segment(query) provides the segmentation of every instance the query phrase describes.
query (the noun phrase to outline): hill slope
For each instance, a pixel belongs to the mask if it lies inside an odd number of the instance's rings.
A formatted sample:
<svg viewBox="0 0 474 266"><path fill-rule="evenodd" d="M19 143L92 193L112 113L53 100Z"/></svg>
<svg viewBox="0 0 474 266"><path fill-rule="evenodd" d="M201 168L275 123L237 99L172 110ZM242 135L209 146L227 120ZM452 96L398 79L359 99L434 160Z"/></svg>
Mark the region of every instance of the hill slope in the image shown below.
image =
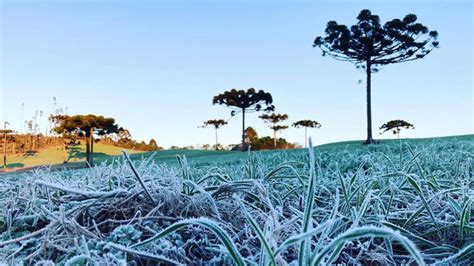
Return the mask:
<svg viewBox="0 0 474 266"><path fill-rule="evenodd" d="M154 162L164 162L173 164L177 163L176 158L177 155L185 156L190 159L195 163L206 165L212 164L218 161L235 161L245 158L246 153L231 151L185 150L165 150L153 152L144 152L125 149L130 156L134 160L151 157ZM39 153L32 155L17 155L8 157L8 167L11 169L17 169L28 168L45 165L52 165L63 166L63 162L65 158L65 154L61 147L57 147L40 151ZM109 162L121 155L123 148L99 144L94 145L94 161L97 165L103 162ZM445 140L465 140L474 141L474 135L465 135L430 138L410 139L400 139L378 140L382 143L392 145L398 145L401 141L413 144L420 144L432 142L437 142ZM315 149L325 150L338 149L371 149L377 146L368 146L362 145L363 140L356 140L352 141L345 141L325 144L315 147ZM68 161L70 168L79 168L87 166L81 162L85 162L85 147L81 146L79 151L75 152L73 156ZM280 150L256 151L257 154L269 154L282 152ZM289 153L307 152L304 148L285 150Z"/></svg>

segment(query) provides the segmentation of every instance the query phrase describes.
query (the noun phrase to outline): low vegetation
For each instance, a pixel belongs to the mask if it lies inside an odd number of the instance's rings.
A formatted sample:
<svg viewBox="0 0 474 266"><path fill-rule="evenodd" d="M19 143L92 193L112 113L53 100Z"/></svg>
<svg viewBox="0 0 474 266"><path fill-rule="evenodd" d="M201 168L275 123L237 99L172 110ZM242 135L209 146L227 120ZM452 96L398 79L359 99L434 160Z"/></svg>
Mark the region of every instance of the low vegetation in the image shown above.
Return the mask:
<svg viewBox="0 0 474 266"><path fill-rule="evenodd" d="M228 160L223 156L197 163L178 156L176 165L156 163L152 157L131 162L127 155L109 165L102 164L90 169L52 173L47 168L34 170L33 174L5 176L0 191L0 262L17 264L21 261L27 264L56 262L68 265L90 263L125 265L132 260L142 263L190 264L195 263L279 265L292 262L300 265L340 263L354 264L467 264L474 255L472 209L474 181L473 177L474 142L471 136L461 139L445 139L415 142L394 141L377 145L342 145L320 149L299 150L257 153L239 153L240 158Z"/></svg>

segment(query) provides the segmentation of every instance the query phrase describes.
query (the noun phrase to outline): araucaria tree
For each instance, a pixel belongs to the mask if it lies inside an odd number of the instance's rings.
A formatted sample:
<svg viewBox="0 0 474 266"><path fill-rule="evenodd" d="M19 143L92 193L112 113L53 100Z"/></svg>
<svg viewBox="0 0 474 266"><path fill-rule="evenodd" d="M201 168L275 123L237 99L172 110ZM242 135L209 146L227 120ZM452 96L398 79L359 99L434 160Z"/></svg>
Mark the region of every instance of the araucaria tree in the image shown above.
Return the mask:
<svg viewBox="0 0 474 266"><path fill-rule="evenodd" d="M367 137L366 144L373 143L372 133L371 112L371 73L376 72L380 66L411 61L423 58L439 45L437 39L438 33L417 22L417 16L413 14L408 14L402 19L394 19L382 25L378 16L372 14L370 10L362 10L357 18L358 22L349 28L345 25L339 24L335 21L329 21L325 31L326 35L321 37L316 37L313 46L321 48L323 52L323 56L328 55L333 58L339 60L354 63L356 67L365 69L367 79L366 83L367 89Z"/></svg>
<svg viewBox="0 0 474 266"><path fill-rule="evenodd" d="M242 151L245 151L245 114L250 112L267 111L273 111L274 109L273 100L271 94L266 92L262 90L257 91L253 88L251 88L246 91L233 89L229 91L226 91L218 95L214 96L213 100L213 104L224 105L232 109L231 114L233 116L240 112L242 113Z"/></svg>
<svg viewBox="0 0 474 266"><path fill-rule="evenodd" d="M305 131L305 147L307 147L307 128L320 128L321 126L321 124L319 122L311 120L301 120L294 123L293 122L293 126L297 128L304 127Z"/></svg>
<svg viewBox="0 0 474 266"><path fill-rule="evenodd" d="M388 131L392 131L392 133L397 135L397 138L399 138L399 135L402 128L409 129L413 129L415 128L413 124L410 123L403 120L391 120L384 124L380 127L380 130L383 130L380 134L384 133Z"/></svg>
<svg viewBox="0 0 474 266"><path fill-rule="evenodd" d="M277 145L276 140L276 134L277 132L288 128L288 126L278 125L280 123L288 119L288 115L286 114L279 114L273 113L271 114L262 114L259 118L263 119L269 126L274 132L274 139L273 137L274 143L274 147L275 149Z"/></svg>
<svg viewBox="0 0 474 266"><path fill-rule="evenodd" d="M76 116L61 115L53 116L49 119L56 125L53 129L57 134L76 135L85 138L86 146L86 158L89 165L93 166L93 153L94 135L103 136L119 132L124 129L119 128L117 124L115 124L115 119L90 114L88 115L74 115Z"/></svg>
<svg viewBox="0 0 474 266"><path fill-rule="evenodd" d="M218 150L218 129L223 126L227 124L227 123L225 120L221 119L213 119L204 122L204 127L208 127L211 126L215 128L215 149Z"/></svg>

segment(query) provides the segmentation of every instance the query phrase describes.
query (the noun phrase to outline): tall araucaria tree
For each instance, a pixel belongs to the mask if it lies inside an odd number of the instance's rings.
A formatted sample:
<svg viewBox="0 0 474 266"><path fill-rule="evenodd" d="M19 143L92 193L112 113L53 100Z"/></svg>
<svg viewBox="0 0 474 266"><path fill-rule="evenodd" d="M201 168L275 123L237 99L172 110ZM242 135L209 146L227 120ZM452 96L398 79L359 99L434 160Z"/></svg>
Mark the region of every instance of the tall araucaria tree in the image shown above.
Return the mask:
<svg viewBox="0 0 474 266"><path fill-rule="evenodd" d="M276 148L276 134L277 132L288 128L288 126L283 126L278 124L288 119L288 115L286 114L279 114L273 113L271 114L262 114L262 115L258 117L265 121L274 132L274 139L273 137L274 143L274 148Z"/></svg>
<svg viewBox="0 0 474 266"><path fill-rule="evenodd" d="M371 73L378 71L379 67L386 65L411 61L423 58L435 48L439 46L437 39L438 33L417 22L417 16L413 14L408 14L402 19L394 19L382 25L379 16L372 14L370 10L365 9L361 11L357 18L358 22L349 28L345 25L339 24L335 21L329 21L325 30L326 36L316 37L313 46L321 48L323 52L323 56L328 55L333 58L342 61L346 61L355 64L357 68L362 68L366 71L367 105L367 139L365 143L369 144L374 142L372 135L371 96Z"/></svg>
<svg viewBox="0 0 474 266"><path fill-rule="evenodd" d="M90 114L88 115L77 115L73 116L63 115L51 116L50 119L55 125L53 129L56 133L61 134L82 136L85 137L86 147L86 159L89 165L93 166L93 154L94 134L101 136L117 133L124 129L119 128L117 124L115 124L115 119Z"/></svg>
<svg viewBox="0 0 474 266"><path fill-rule="evenodd" d="M218 129L223 126L227 124L227 123L225 120L221 119L213 119L204 122L204 126L202 127L207 127L211 126L214 127L215 131L215 149L218 150Z"/></svg>
<svg viewBox="0 0 474 266"><path fill-rule="evenodd" d="M384 124L378 129L383 130L380 134L384 133L388 131L392 131L392 133L397 135L397 138L399 138L399 135L402 128L409 129L413 129L415 128L413 124L410 123L403 120L391 120Z"/></svg>
<svg viewBox="0 0 474 266"><path fill-rule="evenodd" d="M240 112L242 113L242 151L245 151L245 114L250 112L269 111L274 111L273 100L271 94L266 92L262 90L257 91L253 88L251 88L246 91L233 89L222 93L213 97L213 104L224 105L232 109L231 114L233 116Z"/></svg>
<svg viewBox="0 0 474 266"><path fill-rule="evenodd" d="M293 127L300 128L300 127L304 127L305 131L305 147L307 147L307 128L320 128L321 126L321 124L319 122L311 120L301 120L294 123L293 122Z"/></svg>

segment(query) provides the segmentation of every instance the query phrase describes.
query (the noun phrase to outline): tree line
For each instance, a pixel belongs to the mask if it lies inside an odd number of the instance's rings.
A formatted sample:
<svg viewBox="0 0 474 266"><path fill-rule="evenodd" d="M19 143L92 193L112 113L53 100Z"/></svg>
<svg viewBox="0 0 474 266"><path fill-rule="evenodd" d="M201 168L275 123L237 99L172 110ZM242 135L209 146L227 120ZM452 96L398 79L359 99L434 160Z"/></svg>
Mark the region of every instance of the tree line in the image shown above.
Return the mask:
<svg viewBox="0 0 474 266"><path fill-rule="evenodd" d="M87 114L89 115L76 115L72 116L66 115L59 115L51 116L50 119L54 125L53 131L61 136L70 144L77 144L79 138L85 141L86 151L86 161L91 165L93 165L93 159L94 143L96 142L96 138L103 139L105 143L114 143L115 146L144 150L158 150L163 148L158 146L155 140L152 138L148 144L143 142L138 143L132 139L129 131L119 126L115 123L115 119L110 117L106 117L99 115Z"/></svg>

